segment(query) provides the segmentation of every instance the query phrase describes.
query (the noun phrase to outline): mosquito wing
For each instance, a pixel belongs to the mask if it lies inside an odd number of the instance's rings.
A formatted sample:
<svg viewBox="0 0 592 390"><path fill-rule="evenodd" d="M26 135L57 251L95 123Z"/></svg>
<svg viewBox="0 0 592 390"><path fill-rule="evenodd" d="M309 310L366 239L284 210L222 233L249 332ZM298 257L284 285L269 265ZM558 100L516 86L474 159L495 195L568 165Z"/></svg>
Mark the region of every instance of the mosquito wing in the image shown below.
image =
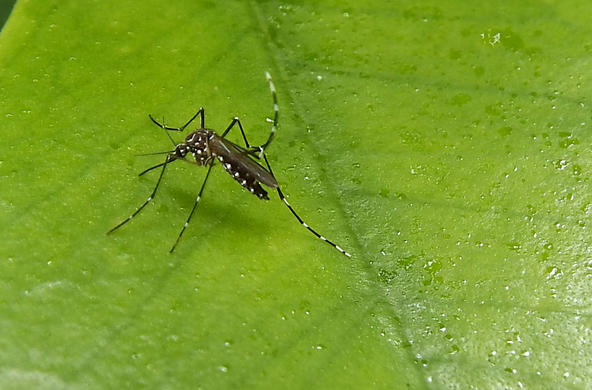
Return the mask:
<svg viewBox="0 0 592 390"><path fill-rule="evenodd" d="M263 167L252 159L249 155L246 150L228 140L225 139L217 135L209 141L209 146L212 153L223 157L223 164L230 164L233 172L238 172L240 176L251 177L255 180L271 188L277 188L278 184L275 178Z"/></svg>

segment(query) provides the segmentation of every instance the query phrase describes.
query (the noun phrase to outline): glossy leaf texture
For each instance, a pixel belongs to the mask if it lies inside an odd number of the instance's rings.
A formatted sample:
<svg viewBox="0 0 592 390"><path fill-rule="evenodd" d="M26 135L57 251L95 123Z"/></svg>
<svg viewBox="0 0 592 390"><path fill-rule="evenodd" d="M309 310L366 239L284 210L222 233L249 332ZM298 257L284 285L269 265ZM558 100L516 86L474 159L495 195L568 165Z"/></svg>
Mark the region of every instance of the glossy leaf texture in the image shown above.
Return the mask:
<svg viewBox="0 0 592 390"><path fill-rule="evenodd" d="M584 389L592 383L591 315L592 249L590 236L591 104L592 7L583 1L474 3L459 1L381 2L359 1L146 1L142 2L19 0L0 36L0 227L0 389L202 388L387 389L493 388ZM131 222L110 235L104 234L143 203L159 177L157 169L138 178L137 173L164 160L162 155L138 156L173 149L166 135L148 119L148 113L170 126L181 126L203 105L207 127L222 132L235 116L239 117L252 144L265 142L273 109L264 71L272 73L278 92L280 124L268 155L280 186L307 223L354 255L350 260L303 229L277 197L265 203L242 189L218 166L213 170L201 204L174 254L167 254L190 211L206 171L203 167L177 162L168 168L156 198ZM241 136L233 130L229 139L240 144Z"/></svg>

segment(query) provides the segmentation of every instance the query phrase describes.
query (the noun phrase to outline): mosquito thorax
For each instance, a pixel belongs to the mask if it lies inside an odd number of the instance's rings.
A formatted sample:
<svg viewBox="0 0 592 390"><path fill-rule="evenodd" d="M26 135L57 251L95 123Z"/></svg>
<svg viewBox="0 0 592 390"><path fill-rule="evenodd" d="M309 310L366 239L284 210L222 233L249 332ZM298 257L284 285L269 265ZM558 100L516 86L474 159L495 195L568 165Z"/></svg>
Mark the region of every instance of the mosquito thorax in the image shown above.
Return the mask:
<svg viewBox="0 0 592 390"><path fill-rule="evenodd" d="M210 160L212 158L208 142L212 137L213 131L202 128L189 133L185 139L185 142L178 145L175 150L178 153L182 154L183 159L186 155L190 154L194 157L197 164L200 165L206 165Z"/></svg>

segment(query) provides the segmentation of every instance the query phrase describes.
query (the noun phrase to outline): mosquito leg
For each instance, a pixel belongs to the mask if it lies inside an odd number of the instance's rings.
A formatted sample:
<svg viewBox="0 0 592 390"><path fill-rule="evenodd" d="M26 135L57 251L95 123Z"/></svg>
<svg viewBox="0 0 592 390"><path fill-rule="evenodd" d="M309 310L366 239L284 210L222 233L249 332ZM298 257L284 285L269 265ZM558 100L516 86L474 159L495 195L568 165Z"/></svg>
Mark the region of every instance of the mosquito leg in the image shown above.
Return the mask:
<svg viewBox="0 0 592 390"><path fill-rule="evenodd" d="M249 145L249 141L247 141L247 136L245 135L245 131L243 130L243 126L240 122L239 118L235 116L230 123L226 129L222 134L222 138L226 137L226 136L234 126L234 125L238 124L239 129L240 128L243 139L245 141L245 145L250 149L251 145Z"/></svg>
<svg viewBox="0 0 592 390"><path fill-rule="evenodd" d="M245 142L246 148L250 148L250 145L247 139L241 123L238 117L234 117L231 123L230 124L222 134L221 137L224 138L234 126L237 123L239 127L244 141Z"/></svg>
<svg viewBox="0 0 592 390"><path fill-rule="evenodd" d="M300 223L303 226L318 238L330 245L346 256L351 258L351 254L346 251L336 244L326 238L317 232L306 223L296 212L288 202L284 195L279 186L276 189L280 198L290 211ZM273 177L273 172L267 158L263 152L263 157L270 173Z"/></svg>
<svg viewBox="0 0 592 390"><path fill-rule="evenodd" d="M169 163L169 161L165 161L165 162L158 164L154 166L148 168L138 174L138 176L141 176L148 172L153 170L161 166L163 166Z"/></svg>
<svg viewBox="0 0 592 390"><path fill-rule="evenodd" d="M259 158L263 157L264 150L267 148L274 138L278 123L279 115L279 107L277 97L276 89L272 79L270 73L266 71L265 73L267 81L268 81L271 94L272 94L274 114L273 119L267 118L268 122L272 123L270 134L266 142L258 147L259 151Z"/></svg>
<svg viewBox="0 0 592 390"><path fill-rule="evenodd" d="M240 120L236 117L233 120L222 135L223 139L234 126L236 124L238 124L244 141L249 154L259 159L262 157L265 150L274 138L278 123L279 113L279 106L277 102L277 96L275 87L270 74L266 71L266 76L272 96L273 101L274 115L273 119L266 118L268 122L272 123L270 134L264 144L252 148L247 139Z"/></svg>
<svg viewBox="0 0 592 390"><path fill-rule="evenodd" d="M176 128L165 126L164 123L162 124L155 120L150 114L148 115L152 122L154 123L161 128L165 130L174 131L183 131L197 116L201 116L200 117L201 128L204 128L204 109L202 106L195 115L186 123L183 126ZM168 138L169 138L173 145L176 145L176 143L172 138L168 132L166 132Z"/></svg>
<svg viewBox="0 0 592 390"><path fill-rule="evenodd" d="M222 137L225 137L229 131L233 128L235 124L238 124L242 136L248 153L255 158L260 159L261 157L261 151L262 153L261 147L252 147L248 141L240 120L236 116L224 132L223 131Z"/></svg>
<svg viewBox="0 0 592 390"><path fill-rule="evenodd" d="M223 137L233 128L235 124L238 124L242 136L245 144L247 153L255 158L260 159L263 152L263 150L261 146L252 147L249 143L241 123L239 119L236 116L231 123L223 133L222 136Z"/></svg>
<svg viewBox="0 0 592 390"><path fill-rule="evenodd" d="M200 117L201 128L204 128L204 109L202 106L195 115L186 123L182 126L177 128L169 127L162 124L157 121L149 114L149 117L152 121L154 123L158 126L162 128L162 129L174 131L183 131L197 116L201 116Z"/></svg>
<svg viewBox="0 0 592 390"><path fill-rule="evenodd" d="M208 170L197 197L196 198L194 204L190 213L177 238L170 250L169 253L172 253L175 249L180 240L190 221L198 205L203 193L204 189L212 168L214 164L209 164Z"/></svg>
<svg viewBox="0 0 592 390"><path fill-rule="evenodd" d="M150 170L157 167L162 166L161 172L157 182L151 194L141 206L132 214L126 219L107 232L108 235L113 232L128 222L133 218L146 206L150 203L155 196L160 184L166 168L167 164L175 160L171 159L168 155L165 162L157 165L153 167L146 170L139 175L141 175Z"/></svg>

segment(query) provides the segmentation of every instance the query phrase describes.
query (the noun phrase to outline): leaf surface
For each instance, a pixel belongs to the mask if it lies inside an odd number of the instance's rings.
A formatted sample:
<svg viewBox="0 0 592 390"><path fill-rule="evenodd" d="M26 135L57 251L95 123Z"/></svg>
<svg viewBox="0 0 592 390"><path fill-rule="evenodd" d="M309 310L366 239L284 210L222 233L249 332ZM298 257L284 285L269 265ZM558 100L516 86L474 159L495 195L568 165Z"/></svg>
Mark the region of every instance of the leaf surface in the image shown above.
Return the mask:
<svg viewBox="0 0 592 390"><path fill-rule="evenodd" d="M590 153L591 37L590 6L580 2L510 2L475 4L460 1L279 3L272 1L75 2L19 0L0 36L0 227L0 387L4 389L189 388L587 388L592 381L591 324ZM203 105L207 127L222 132L237 115L253 145L265 141L274 107L263 72L273 74L280 106L280 127L267 153L278 181L289 200L309 225L353 254L350 260L303 229L277 197L265 203L242 189L220 168L215 166L200 205L175 253L167 254L190 211L206 170L189 164L170 165L155 199L132 221L111 235L104 234L145 201L158 179L158 169L138 178L139 172L162 161L164 156L136 156L171 149L170 140L146 117L150 113L170 126L181 126ZM232 132L231 141L241 143L240 134Z"/></svg>

